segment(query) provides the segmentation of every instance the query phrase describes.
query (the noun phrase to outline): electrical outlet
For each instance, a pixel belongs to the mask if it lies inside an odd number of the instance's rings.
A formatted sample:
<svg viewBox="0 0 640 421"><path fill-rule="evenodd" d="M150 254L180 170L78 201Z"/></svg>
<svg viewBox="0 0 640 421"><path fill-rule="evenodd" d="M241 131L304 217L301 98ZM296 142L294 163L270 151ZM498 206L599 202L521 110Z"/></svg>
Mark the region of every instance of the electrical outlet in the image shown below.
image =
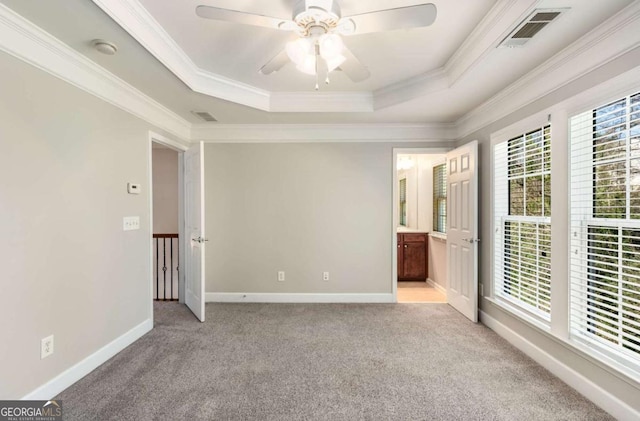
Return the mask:
<svg viewBox="0 0 640 421"><path fill-rule="evenodd" d="M53 354L54 350L54 337L55 336L51 335L41 340L41 359L43 359Z"/></svg>
<svg viewBox="0 0 640 421"><path fill-rule="evenodd" d="M329 272L323 272L323 281L329 281L330 277L329 276Z"/></svg>
<svg viewBox="0 0 640 421"><path fill-rule="evenodd" d="M280 282L284 282L285 280L285 272L283 271L279 271L278 274L278 281Z"/></svg>
<svg viewBox="0 0 640 421"><path fill-rule="evenodd" d="M135 230L139 230L140 228L140 217L136 216L133 216L129 217L124 217L123 220L123 230L126 231Z"/></svg>

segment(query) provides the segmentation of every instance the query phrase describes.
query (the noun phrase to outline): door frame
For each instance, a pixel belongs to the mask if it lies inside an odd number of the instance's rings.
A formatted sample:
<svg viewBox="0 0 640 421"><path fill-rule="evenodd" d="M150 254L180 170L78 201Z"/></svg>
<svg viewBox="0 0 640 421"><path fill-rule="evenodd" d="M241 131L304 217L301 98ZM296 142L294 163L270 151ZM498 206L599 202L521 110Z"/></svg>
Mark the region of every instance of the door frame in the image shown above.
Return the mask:
<svg viewBox="0 0 640 421"><path fill-rule="evenodd" d="M393 297L392 302L397 304L397 289L398 285L397 276L397 228L399 221L399 211L394 200L398 194L398 186L397 159L399 154L422 154L426 155L435 154L445 154L456 148L454 147L432 147L408 148L394 147L392 151L392 184L391 205L392 209L391 232L392 269L391 274L392 293Z"/></svg>
<svg viewBox="0 0 640 421"><path fill-rule="evenodd" d="M155 263L153 257L154 250L153 227L153 143L157 143L178 152L178 223L179 245L178 262L184 262L185 238L184 197L184 153L188 148L188 146L149 130L148 137L148 162L149 196L149 248L150 252L149 257L149 268L150 270L148 282L150 303L150 311L151 319L154 319L153 305L154 301L153 296L153 285L154 281L153 274ZM178 286L179 302L184 304L184 271L178 271Z"/></svg>

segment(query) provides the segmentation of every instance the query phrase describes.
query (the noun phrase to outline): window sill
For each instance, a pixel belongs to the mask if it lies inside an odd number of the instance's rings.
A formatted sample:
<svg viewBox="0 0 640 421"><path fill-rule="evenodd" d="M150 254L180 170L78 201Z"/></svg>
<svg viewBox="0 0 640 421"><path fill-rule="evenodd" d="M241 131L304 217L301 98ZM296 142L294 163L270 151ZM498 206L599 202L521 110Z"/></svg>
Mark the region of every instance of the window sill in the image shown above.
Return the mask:
<svg viewBox="0 0 640 421"><path fill-rule="evenodd" d="M436 232L432 232L428 234L430 235L429 236L435 239L446 242L447 238L447 235L444 233Z"/></svg>
<svg viewBox="0 0 640 421"><path fill-rule="evenodd" d="M488 301L507 312L521 319L525 322L548 333L551 333L550 322L527 311L514 304L500 298L484 296L484 298Z"/></svg>

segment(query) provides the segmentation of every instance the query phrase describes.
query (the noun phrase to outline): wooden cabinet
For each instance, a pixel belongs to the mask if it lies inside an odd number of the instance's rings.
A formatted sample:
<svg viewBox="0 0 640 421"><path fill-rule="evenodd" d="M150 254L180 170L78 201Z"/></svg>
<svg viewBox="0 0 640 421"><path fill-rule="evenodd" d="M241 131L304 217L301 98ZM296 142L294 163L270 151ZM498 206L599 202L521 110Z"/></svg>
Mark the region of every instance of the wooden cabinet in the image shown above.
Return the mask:
<svg viewBox="0 0 640 421"><path fill-rule="evenodd" d="M428 275L427 242L427 233L397 233L397 248L398 280L401 281L405 280L410 281L425 281Z"/></svg>

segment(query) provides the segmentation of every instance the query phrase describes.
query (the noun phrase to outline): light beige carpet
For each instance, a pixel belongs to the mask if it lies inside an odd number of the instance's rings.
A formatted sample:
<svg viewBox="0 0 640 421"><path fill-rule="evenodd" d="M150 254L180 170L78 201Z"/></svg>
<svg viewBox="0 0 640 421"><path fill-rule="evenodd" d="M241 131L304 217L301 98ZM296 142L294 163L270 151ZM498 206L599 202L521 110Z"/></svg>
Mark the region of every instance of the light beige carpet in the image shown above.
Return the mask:
<svg viewBox="0 0 640 421"><path fill-rule="evenodd" d="M472 323L445 304L206 304L206 323L199 323L184 306L174 302L155 303L155 329L56 397L64 402L65 420L374 420L553 420L600 421L612 418L484 326Z"/></svg>

